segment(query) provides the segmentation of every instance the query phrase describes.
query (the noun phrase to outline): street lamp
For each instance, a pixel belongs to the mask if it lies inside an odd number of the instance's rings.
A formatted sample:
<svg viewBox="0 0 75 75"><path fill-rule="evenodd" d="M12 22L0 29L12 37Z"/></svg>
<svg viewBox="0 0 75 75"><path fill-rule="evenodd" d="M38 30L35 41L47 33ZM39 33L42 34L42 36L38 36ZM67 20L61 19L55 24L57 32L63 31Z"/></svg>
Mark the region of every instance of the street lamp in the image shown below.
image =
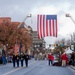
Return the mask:
<svg viewBox="0 0 75 75"><path fill-rule="evenodd" d="M66 14L66 17L69 17L73 22L75 25L75 22L73 18L70 14Z"/></svg>
<svg viewBox="0 0 75 75"><path fill-rule="evenodd" d="M31 14L29 15L27 15L23 20L17 27L18 29L22 24L22 23L26 21L26 19L32 16ZM29 27L26 25L25 23L26 27Z"/></svg>
<svg viewBox="0 0 75 75"><path fill-rule="evenodd" d="M73 18L70 14L66 14L66 17L69 17L73 22L75 25L75 22ZM75 42L73 42L74 44L74 52L75 50ZM71 43L72 41L72 34L71 36Z"/></svg>
<svg viewBox="0 0 75 75"><path fill-rule="evenodd" d="M70 41L71 45L73 43L72 36L72 34L66 34L71 36L69 37L71 38Z"/></svg>

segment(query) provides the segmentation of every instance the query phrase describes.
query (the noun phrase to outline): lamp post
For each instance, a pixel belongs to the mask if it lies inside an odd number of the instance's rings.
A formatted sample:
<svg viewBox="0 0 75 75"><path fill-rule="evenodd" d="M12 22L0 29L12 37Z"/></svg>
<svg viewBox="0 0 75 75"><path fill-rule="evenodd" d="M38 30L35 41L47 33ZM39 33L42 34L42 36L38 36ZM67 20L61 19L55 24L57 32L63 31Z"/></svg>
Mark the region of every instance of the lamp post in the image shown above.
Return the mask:
<svg viewBox="0 0 75 75"><path fill-rule="evenodd" d="M66 17L69 17L73 22L75 25L75 22L73 18L70 14L66 14Z"/></svg>
<svg viewBox="0 0 75 75"><path fill-rule="evenodd" d="M71 45L73 45L72 34L68 34L66 35L70 35L70 50L71 48L72 50Z"/></svg>
<svg viewBox="0 0 75 75"><path fill-rule="evenodd" d="M66 17L69 17L73 22L75 25L75 20L73 18L70 14L66 14ZM74 52L75 50L75 41L73 42L74 46ZM71 43L72 41L72 34L71 36Z"/></svg>

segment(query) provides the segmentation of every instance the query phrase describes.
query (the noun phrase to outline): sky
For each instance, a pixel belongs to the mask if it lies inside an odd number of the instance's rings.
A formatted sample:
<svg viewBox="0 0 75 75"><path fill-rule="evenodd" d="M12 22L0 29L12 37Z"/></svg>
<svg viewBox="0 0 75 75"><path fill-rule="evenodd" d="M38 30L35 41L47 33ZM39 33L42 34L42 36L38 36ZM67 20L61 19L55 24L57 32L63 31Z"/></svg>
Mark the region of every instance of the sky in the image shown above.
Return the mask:
<svg viewBox="0 0 75 75"><path fill-rule="evenodd" d="M28 0L30 1L26 0L0 0L0 17L11 17L12 21L18 21L22 22L26 17L27 15L32 14L32 17L26 19L25 23L27 24L25 25L30 25L34 31L37 30L37 22L36 24L37 18L36 19L38 13L39 14L48 14L52 15L50 14L55 14L57 15L58 23L58 36L57 38L49 36L44 38L46 42L46 44L51 44L55 42L55 41L60 39L65 38L67 39L68 37L71 38L70 35L70 34L72 34L75 30L75 25L71 19L70 17L67 17L64 15L69 14L70 14L74 21L75 19L75 0ZM68 33L69 35L67 35Z"/></svg>

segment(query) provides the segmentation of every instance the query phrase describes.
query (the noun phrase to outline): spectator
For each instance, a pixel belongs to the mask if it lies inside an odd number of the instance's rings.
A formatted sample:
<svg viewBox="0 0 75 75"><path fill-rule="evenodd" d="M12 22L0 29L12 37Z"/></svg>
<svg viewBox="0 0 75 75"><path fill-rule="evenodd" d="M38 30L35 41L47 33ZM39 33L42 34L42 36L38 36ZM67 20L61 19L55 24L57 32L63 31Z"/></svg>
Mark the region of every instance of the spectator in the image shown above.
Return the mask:
<svg viewBox="0 0 75 75"><path fill-rule="evenodd" d="M61 55L62 65L62 66L66 66L68 61L68 58L66 54L67 53Z"/></svg>
<svg viewBox="0 0 75 75"><path fill-rule="evenodd" d="M6 58L3 54L2 57L2 64L6 64Z"/></svg>
<svg viewBox="0 0 75 75"><path fill-rule="evenodd" d="M49 53L48 56L48 61L50 66L50 62L52 66L53 64L54 58L53 54Z"/></svg>
<svg viewBox="0 0 75 75"><path fill-rule="evenodd" d="M26 66L27 67L28 67L28 63L29 57L28 53L26 53L24 54L24 58Z"/></svg>
<svg viewBox="0 0 75 75"><path fill-rule="evenodd" d="M71 55L71 59L70 59L73 66L75 66L75 54L74 51Z"/></svg>

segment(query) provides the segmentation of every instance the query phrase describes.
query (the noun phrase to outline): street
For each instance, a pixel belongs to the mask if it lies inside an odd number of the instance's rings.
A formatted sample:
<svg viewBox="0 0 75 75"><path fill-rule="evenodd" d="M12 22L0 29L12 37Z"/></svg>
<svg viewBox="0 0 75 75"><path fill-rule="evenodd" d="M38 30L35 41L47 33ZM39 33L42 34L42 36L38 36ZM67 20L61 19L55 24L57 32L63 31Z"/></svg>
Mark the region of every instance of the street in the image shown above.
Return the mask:
<svg viewBox="0 0 75 75"><path fill-rule="evenodd" d="M0 75L75 75L71 68L70 67L66 67L54 66L50 66L48 65L48 61L47 60L43 60L37 61L39 60L35 61L34 59L30 60L29 61L29 66L27 67L26 68L24 63L24 67L22 67L16 68L18 67L14 68L12 67L12 63L8 63L5 65L0 65Z"/></svg>

